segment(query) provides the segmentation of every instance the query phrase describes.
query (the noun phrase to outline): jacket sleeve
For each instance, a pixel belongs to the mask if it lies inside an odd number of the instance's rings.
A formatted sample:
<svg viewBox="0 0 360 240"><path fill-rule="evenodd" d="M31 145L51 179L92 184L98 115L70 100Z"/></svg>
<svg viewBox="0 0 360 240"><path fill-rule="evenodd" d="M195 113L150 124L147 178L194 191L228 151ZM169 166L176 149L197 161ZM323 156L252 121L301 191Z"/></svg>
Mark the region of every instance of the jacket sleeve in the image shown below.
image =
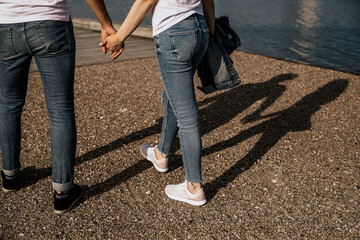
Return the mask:
<svg viewBox="0 0 360 240"><path fill-rule="evenodd" d="M209 45L204 57L199 65L198 70L198 74L201 80L202 86L197 88L202 91L206 94L208 94L217 90L227 89L236 86L242 82L236 70L233 65L231 60L226 50L222 45L221 36L218 35L218 29L215 33L215 37L210 36Z"/></svg>

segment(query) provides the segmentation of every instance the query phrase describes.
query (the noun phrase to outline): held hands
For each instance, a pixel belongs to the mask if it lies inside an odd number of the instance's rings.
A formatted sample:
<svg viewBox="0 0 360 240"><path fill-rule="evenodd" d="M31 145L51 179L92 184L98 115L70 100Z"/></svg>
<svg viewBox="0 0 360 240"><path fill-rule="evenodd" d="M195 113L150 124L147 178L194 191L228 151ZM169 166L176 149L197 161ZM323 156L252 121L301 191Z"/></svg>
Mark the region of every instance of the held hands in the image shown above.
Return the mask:
<svg viewBox="0 0 360 240"><path fill-rule="evenodd" d="M112 56L112 60L114 60L118 57L120 56L124 49L124 41L121 40L116 36L115 31L111 36L104 34L104 40L102 34L102 40L101 44L103 51L104 55L108 50L111 52Z"/></svg>
<svg viewBox="0 0 360 240"><path fill-rule="evenodd" d="M116 31L112 25L108 25L110 26L102 27L101 32L101 41L102 41L100 45L102 48L103 53L106 54L107 52L107 48L102 44L106 38L114 34L116 34Z"/></svg>

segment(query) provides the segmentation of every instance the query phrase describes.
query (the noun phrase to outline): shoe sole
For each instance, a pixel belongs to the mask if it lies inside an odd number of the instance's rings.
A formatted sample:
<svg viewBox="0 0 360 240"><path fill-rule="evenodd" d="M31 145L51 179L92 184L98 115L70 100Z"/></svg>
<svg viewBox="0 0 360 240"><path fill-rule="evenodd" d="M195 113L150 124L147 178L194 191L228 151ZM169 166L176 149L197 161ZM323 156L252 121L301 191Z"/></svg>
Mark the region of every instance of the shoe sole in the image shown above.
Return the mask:
<svg viewBox="0 0 360 240"><path fill-rule="evenodd" d="M6 189L3 187L2 186L2 190L7 193L8 192L14 192L18 190L18 188L14 189Z"/></svg>
<svg viewBox="0 0 360 240"><path fill-rule="evenodd" d="M196 206L200 206L206 204L206 199L205 199L201 201L196 201L182 198L175 196L174 196L170 194L166 191L165 190L166 195L170 198L174 200L180 201L183 202Z"/></svg>
<svg viewBox="0 0 360 240"><path fill-rule="evenodd" d="M140 152L143 157L152 163L154 167L155 167L157 171L162 172L167 172L168 170L168 168L164 169L165 168L160 168L156 165L157 164L153 162L152 159L148 158L142 151L140 147Z"/></svg>
<svg viewBox="0 0 360 240"><path fill-rule="evenodd" d="M74 201L70 207L64 210L55 210L53 211L57 214L62 214L67 212L70 211L79 200L81 197L81 195L75 200Z"/></svg>

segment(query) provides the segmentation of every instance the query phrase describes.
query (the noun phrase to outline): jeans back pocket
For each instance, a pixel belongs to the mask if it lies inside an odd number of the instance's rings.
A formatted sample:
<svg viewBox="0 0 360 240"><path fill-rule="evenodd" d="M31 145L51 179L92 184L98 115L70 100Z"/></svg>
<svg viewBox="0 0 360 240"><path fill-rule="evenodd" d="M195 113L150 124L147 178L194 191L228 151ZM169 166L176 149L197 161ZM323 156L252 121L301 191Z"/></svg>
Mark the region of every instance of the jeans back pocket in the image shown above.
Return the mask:
<svg viewBox="0 0 360 240"><path fill-rule="evenodd" d="M66 22L49 21L48 23L44 23L36 24L35 26L40 39L43 45L43 53L50 54L58 54L70 52L71 48L70 36L68 26Z"/></svg>
<svg viewBox="0 0 360 240"><path fill-rule="evenodd" d="M198 31L199 30L195 29L194 30L190 30L182 32L177 32L169 33L170 41L171 39L172 49L174 54L180 62L181 61L190 61L193 57L197 49L197 37Z"/></svg>
<svg viewBox="0 0 360 240"><path fill-rule="evenodd" d="M0 48L0 57L5 58L12 57L10 56L16 55L15 49L13 43L12 33L12 29L11 27L7 27L5 28L0 28L0 43L1 41Z"/></svg>

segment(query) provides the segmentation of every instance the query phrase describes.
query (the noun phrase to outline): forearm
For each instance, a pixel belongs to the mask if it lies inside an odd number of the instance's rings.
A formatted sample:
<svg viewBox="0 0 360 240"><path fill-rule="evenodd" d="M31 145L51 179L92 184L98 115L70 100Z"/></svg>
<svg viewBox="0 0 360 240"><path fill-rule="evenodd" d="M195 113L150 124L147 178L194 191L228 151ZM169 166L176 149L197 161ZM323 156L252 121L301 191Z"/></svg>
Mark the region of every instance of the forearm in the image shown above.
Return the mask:
<svg viewBox="0 0 360 240"><path fill-rule="evenodd" d="M206 20L211 34L214 35L215 27L215 9L214 0L202 0L202 4L203 8L204 16Z"/></svg>
<svg viewBox="0 0 360 240"><path fill-rule="evenodd" d="M156 2L156 0L136 0L130 10L126 18L116 34L116 37L122 41L123 41L128 37L129 37L134 30L138 27L150 12L154 6Z"/></svg>
<svg viewBox="0 0 360 240"><path fill-rule="evenodd" d="M105 5L104 0L86 0L87 3L95 14L101 24L102 28L111 27L112 29L112 22L110 18Z"/></svg>

